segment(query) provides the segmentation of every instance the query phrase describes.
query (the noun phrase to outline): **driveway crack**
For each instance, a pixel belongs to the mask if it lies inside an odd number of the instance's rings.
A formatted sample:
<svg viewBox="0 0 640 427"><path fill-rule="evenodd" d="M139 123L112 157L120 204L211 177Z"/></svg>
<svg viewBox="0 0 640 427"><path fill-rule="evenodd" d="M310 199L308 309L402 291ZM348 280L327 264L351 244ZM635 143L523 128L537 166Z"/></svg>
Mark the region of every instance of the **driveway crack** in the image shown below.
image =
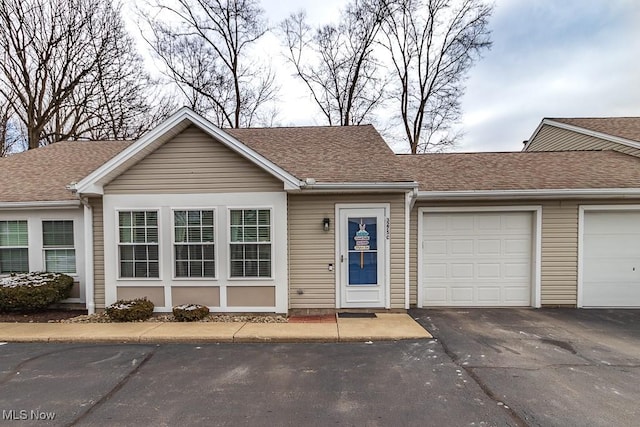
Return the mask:
<svg viewBox="0 0 640 427"><path fill-rule="evenodd" d="M159 348L156 345L144 358L139 364L126 375L109 391L85 411L77 416L74 420L66 426L72 426L76 425L90 414L97 408L104 404L106 402L115 394L124 387L129 380L150 360Z"/></svg>
<svg viewBox="0 0 640 427"><path fill-rule="evenodd" d="M476 383L489 399L493 400L497 404L502 404L502 406L508 413L515 423L516 426L524 427L528 427L529 423L523 418L506 402L495 394L474 371L472 367L466 366L459 362L457 355L449 349L445 342L440 339L438 339L446 355L451 359L454 364L464 370L469 376Z"/></svg>

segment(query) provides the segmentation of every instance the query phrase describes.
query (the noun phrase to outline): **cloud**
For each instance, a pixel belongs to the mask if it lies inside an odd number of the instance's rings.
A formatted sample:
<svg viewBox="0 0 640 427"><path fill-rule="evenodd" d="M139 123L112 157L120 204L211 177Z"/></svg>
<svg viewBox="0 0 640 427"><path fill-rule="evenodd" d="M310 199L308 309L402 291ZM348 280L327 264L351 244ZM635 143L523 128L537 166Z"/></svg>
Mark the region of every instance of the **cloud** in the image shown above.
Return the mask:
<svg viewBox="0 0 640 427"><path fill-rule="evenodd" d="M640 15L640 4L632 1L565 1L545 0L533 2L510 0L498 1L492 23L494 48L471 70L463 103L464 114L463 125L465 136L456 151L491 151L520 150L524 139L528 138L543 117L640 115L640 87L637 83L637 71L640 66L640 28L636 24Z"/></svg>

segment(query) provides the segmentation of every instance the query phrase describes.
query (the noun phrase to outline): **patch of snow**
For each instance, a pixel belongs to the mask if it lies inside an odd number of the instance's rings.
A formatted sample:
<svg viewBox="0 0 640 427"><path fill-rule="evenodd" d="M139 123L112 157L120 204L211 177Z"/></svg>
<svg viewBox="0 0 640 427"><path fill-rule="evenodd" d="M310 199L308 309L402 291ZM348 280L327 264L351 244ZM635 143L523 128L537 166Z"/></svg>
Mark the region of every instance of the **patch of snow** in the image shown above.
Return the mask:
<svg viewBox="0 0 640 427"><path fill-rule="evenodd" d="M57 273L36 272L15 274L0 279L0 287L13 288L21 286L29 286L33 287L45 285L57 279L61 275Z"/></svg>
<svg viewBox="0 0 640 427"><path fill-rule="evenodd" d="M191 311L196 310L202 307L201 305L195 304L181 304L183 305L178 305L174 307L175 309L187 311Z"/></svg>

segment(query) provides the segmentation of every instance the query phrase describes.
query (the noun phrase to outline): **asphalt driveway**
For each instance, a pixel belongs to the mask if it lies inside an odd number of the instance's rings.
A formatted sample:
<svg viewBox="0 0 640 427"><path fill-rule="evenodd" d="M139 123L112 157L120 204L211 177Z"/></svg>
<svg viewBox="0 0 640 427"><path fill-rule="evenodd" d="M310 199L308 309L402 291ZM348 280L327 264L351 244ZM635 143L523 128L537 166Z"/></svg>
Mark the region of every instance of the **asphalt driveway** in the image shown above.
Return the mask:
<svg viewBox="0 0 640 427"><path fill-rule="evenodd" d="M411 310L411 314L437 337L433 340L361 343L267 344L39 344L0 343L0 425L79 425L83 426L142 425L171 426L175 425L408 426L636 426L640 417L640 311L502 310Z"/></svg>
<svg viewBox="0 0 640 427"><path fill-rule="evenodd" d="M640 424L640 310L514 309L457 309L431 310L412 310L411 314L438 339L446 353L459 366L495 401L507 405L522 423L535 426L636 426Z"/></svg>

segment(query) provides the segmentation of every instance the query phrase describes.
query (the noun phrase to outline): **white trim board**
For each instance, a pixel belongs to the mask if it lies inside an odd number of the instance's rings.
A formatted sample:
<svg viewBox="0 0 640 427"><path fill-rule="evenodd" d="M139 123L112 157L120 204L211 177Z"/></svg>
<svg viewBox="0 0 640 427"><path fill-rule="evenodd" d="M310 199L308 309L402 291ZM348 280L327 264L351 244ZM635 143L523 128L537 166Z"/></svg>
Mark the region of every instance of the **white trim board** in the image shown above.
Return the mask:
<svg viewBox="0 0 640 427"><path fill-rule="evenodd" d="M534 244L532 264L532 290L531 301L532 307L538 308L541 307L541 270L542 248L542 206L538 205L531 205L527 206L493 206L471 207L424 207L418 208L417 229L417 297L416 306L422 308L423 304L423 272L422 261L423 257L422 238L424 232L423 227L423 219L425 213L444 213L448 212L453 213L510 212L532 212L534 216L533 219L533 234Z"/></svg>

